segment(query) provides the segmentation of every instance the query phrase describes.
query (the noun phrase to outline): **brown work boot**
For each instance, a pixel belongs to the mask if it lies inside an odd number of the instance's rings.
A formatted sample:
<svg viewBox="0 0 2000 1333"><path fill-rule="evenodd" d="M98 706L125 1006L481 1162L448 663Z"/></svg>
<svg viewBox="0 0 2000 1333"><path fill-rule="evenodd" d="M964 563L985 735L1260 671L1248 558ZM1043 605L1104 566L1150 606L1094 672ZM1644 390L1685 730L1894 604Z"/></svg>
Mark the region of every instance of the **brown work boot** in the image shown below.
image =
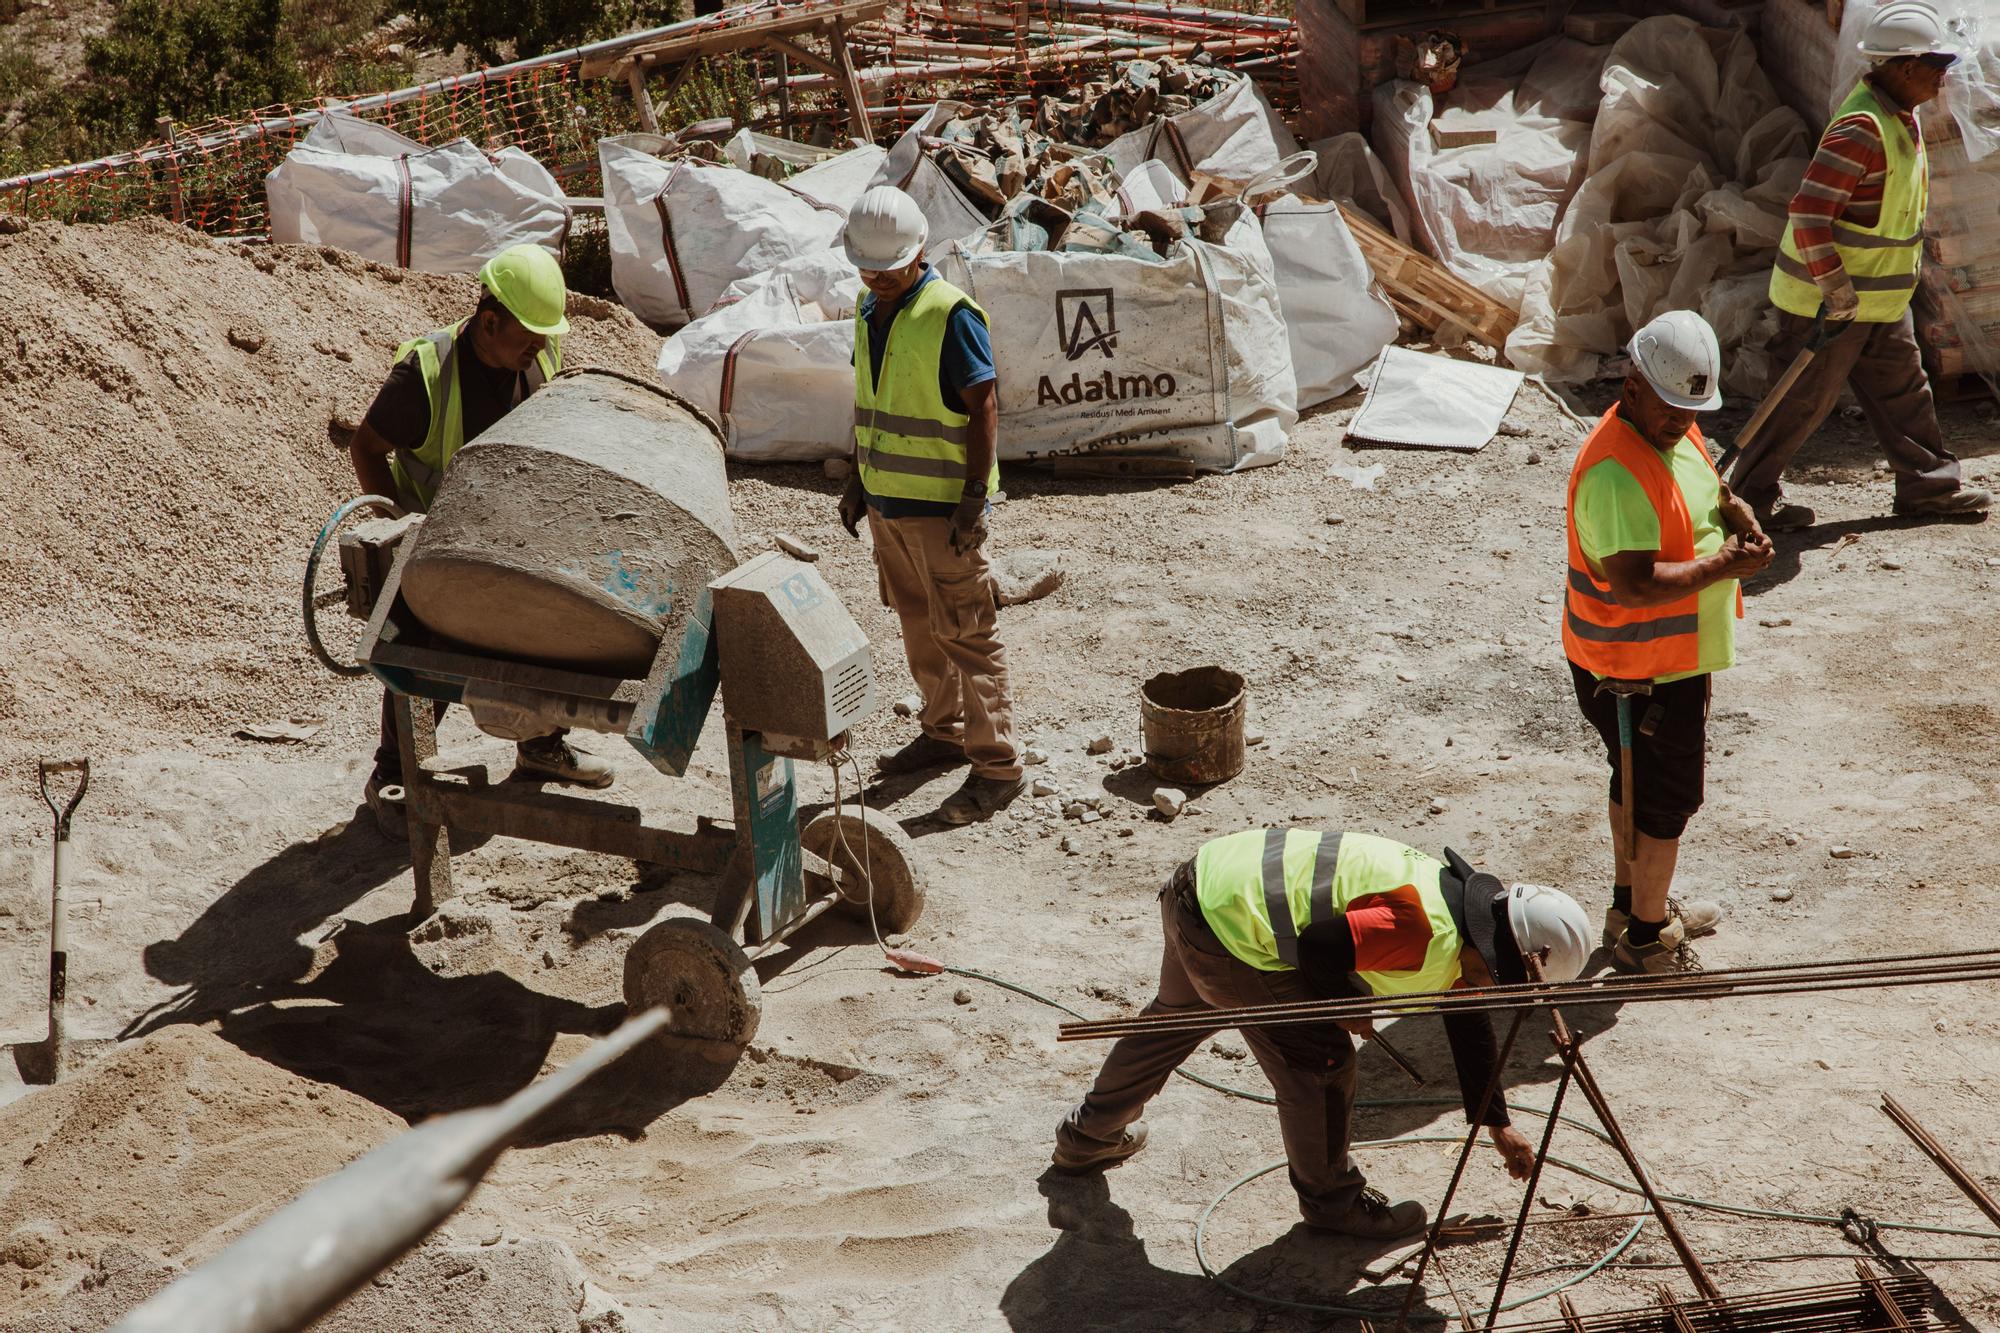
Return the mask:
<svg viewBox="0 0 2000 1333"><path fill-rule="evenodd" d="M1305 1225L1313 1231L1377 1240L1393 1240L1423 1232L1428 1220L1424 1205L1412 1200L1391 1204L1385 1195L1372 1187L1364 1187L1343 1218L1308 1220Z"/></svg>
<svg viewBox="0 0 2000 1333"><path fill-rule="evenodd" d="M1123 1132L1117 1142L1086 1149L1073 1149L1065 1145L1059 1129L1057 1145L1052 1156L1052 1164L1057 1170L1070 1174L1084 1174L1115 1166L1140 1151L1147 1141L1147 1129L1143 1120L1132 1122Z"/></svg>
<svg viewBox="0 0 2000 1333"><path fill-rule="evenodd" d="M1899 496L1893 503L1893 512L1899 516L1923 517L1975 515L1987 512L1991 508L1992 496L1989 491L1974 487L1961 487L1956 490L1942 494L1907 501Z"/></svg>
<svg viewBox="0 0 2000 1333"><path fill-rule="evenodd" d="M942 822L953 825L964 825L985 820L1010 804L1024 788L1024 780L1019 777L1002 779L982 777L974 774L967 777L959 789L946 798L939 808L938 817Z"/></svg>
<svg viewBox="0 0 2000 1333"><path fill-rule="evenodd" d="M1684 927L1686 938L1693 939L1715 933L1723 913L1719 904L1705 900L1683 901L1670 896L1667 901L1668 921L1678 920ZM1603 946L1607 948L1614 948L1630 920L1629 914L1614 908L1607 909L1604 920Z"/></svg>
<svg viewBox="0 0 2000 1333"><path fill-rule="evenodd" d="M963 746L958 743L925 734L918 737L895 751L878 756L875 763L876 772L885 776L911 774L935 767L947 767L966 762Z"/></svg>
<svg viewBox="0 0 2000 1333"><path fill-rule="evenodd" d="M1777 501L1768 507L1755 507L1754 513L1760 528L1767 534L1797 531L1809 528L1816 522L1816 512L1808 506L1781 501Z"/></svg>
<svg viewBox="0 0 2000 1333"><path fill-rule="evenodd" d="M563 736L545 736L517 743L516 773L531 780L554 780L591 788L605 788L613 784L614 776L607 761L573 747Z"/></svg>
<svg viewBox="0 0 2000 1333"><path fill-rule="evenodd" d="M1645 945L1632 945L1628 930L1621 932L1613 949L1612 961L1617 970L1649 976L1669 977L1698 973L1702 968L1698 958L1687 942L1687 932L1681 920L1670 918L1656 941Z"/></svg>

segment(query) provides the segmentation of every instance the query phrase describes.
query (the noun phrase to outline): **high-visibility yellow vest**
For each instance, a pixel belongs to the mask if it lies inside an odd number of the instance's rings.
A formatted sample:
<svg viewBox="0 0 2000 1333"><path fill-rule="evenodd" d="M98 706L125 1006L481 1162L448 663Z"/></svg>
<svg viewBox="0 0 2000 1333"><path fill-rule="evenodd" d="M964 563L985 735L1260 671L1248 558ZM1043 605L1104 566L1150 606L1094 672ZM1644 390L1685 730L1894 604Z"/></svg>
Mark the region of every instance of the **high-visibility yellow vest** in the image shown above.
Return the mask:
<svg viewBox="0 0 2000 1333"><path fill-rule="evenodd" d="M1461 938L1441 890L1444 864L1398 842L1368 834L1274 829L1252 829L1211 840L1196 855L1196 885L1202 914L1219 941L1239 960L1266 972L1298 967L1298 936L1310 923L1390 895L1415 893L1429 922L1432 933L1420 968L1410 971L1356 973L1374 994L1412 994L1446 990L1459 981Z"/></svg>
<svg viewBox="0 0 2000 1333"><path fill-rule="evenodd" d="M1888 159L1878 225L1868 229L1837 218L1832 225L1836 249L1858 298L1857 321L1884 323L1899 321L1908 309L1917 285L1922 253L1922 228L1928 205L1928 153L1865 80L1857 84L1833 116L1835 121L1857 113L1869 115L1877 127ZM1809 274L1788 223L1770 280L1770 300L1781 309L1804 318L1816 315L1822 306L1822 290Z"/></svg>
<svg viewBox="0 0 2000 1333"><path fill-rule="evenodd" d="M395 352L396 363L416 352L430 407L430 426L424 442L415 450L397 448L390 458L390 469L404 507L427 512L446 467L464 442L461 383L458 368L458 341L469 320L404 342ZM522 397L532 393L561 369L560 339L551 336L527 374Z"/></svg>
<svg viewBox="0 0 2000 1333"><path fill-rule="evenodd" d="M941 353L952 312L964 304L986 324L986 313L962 291L939 278L931 278L893 317L878 381L873 368L867 316L857 310L855 330L855 433L857 470L865 490L873 496L956 503L963 497L966 476L969 415L947 407L939 379ZM990 493L999 487L998 452L985 480Z"/></svg>

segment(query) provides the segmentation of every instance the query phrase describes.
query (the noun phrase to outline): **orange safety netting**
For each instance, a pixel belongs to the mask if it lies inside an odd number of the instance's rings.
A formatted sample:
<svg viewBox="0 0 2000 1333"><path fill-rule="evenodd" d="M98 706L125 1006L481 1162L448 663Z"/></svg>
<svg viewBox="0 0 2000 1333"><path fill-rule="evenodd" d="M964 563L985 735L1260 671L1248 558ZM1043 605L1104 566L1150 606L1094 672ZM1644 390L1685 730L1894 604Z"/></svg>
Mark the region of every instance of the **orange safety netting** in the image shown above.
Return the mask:
<svg viewBox="0 0 2000 1333"><path fill-rule="evenodd" d="M660 36L713 30L737 16L827 7L826 0L760 0L750 6L588 48L368 97L298 108L281 106L174 132L173 140L105 158L0 181L0 211L56 220L103 222L144 215L168 217L213 235L247 237L266 234L264 178L309 131L325 107L336 105L433 146L462 136L490 151L513 145L541 160L574 195L596 194L596 140L638 128L637 109L624 81L584 77L586 63ZM1296 34L1282 0L1251 0L1265 8L1228 9L1158 0L912 0L901 9L847 28L846 39L880 140L892 135L942 96L997 106L1028 95L1061 94L1107 76L1124 60L1208 55L1215 63L1252 74L1282 111L1297 107ZM663 130L715 115L791 137L832 141L848 130L843 81L760 47L708 57L688 78L671 78L665 66L648 91L661 98ZM825 42L801 38L799 45L830 55Z"/></svg>

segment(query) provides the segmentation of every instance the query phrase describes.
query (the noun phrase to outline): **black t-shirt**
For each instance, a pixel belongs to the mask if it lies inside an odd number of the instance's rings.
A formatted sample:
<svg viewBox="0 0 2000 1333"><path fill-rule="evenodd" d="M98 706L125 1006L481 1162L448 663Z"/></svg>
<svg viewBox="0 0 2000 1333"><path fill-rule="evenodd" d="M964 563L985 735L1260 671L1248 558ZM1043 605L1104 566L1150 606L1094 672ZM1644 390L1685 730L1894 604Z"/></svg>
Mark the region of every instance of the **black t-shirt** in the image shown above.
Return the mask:
<svg viewBox="0 0 2000 1333"><path fill-rule="evenodd" d="M430 431L431 405L415 351L396 363L367 411L364 422L394 447L413 451L421 447ZM523 373L490 367L476 355L469 330L461 338L456 359L460 381L464 440L470 442L526 397L529 388Z"/></svg>

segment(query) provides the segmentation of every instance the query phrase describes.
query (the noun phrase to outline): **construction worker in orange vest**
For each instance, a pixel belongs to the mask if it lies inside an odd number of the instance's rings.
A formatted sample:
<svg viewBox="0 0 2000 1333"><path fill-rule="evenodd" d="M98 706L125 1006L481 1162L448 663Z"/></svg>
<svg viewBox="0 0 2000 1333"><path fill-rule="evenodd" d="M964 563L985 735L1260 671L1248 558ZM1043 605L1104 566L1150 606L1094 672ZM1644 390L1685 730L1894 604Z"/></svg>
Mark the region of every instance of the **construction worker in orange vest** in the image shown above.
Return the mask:
<svg viewBox="0 0 2000 1333"><path fill-rule="evenodd" d="M1723 484L1708 457L1695 417L1719 406L1720 351L1712 328L1692 311L1671 311L1640 328L1628 346L1633 366L1619 400L1586 438L1571 472L1567 508L1567 598L1562 637L1581 710L1603 737L1612 766L1610 816L1616 858L1612 905L1605 917L1604 940L1619 968L1658 976L1699 969L1686 940L1714 931L1722 911L1716 903L1670 898L1681 834L1703 799L1711 675L1734 664L1734 622L1741 614L1740 582L1767 567L1774 551L1750 507Z"/></svg>

